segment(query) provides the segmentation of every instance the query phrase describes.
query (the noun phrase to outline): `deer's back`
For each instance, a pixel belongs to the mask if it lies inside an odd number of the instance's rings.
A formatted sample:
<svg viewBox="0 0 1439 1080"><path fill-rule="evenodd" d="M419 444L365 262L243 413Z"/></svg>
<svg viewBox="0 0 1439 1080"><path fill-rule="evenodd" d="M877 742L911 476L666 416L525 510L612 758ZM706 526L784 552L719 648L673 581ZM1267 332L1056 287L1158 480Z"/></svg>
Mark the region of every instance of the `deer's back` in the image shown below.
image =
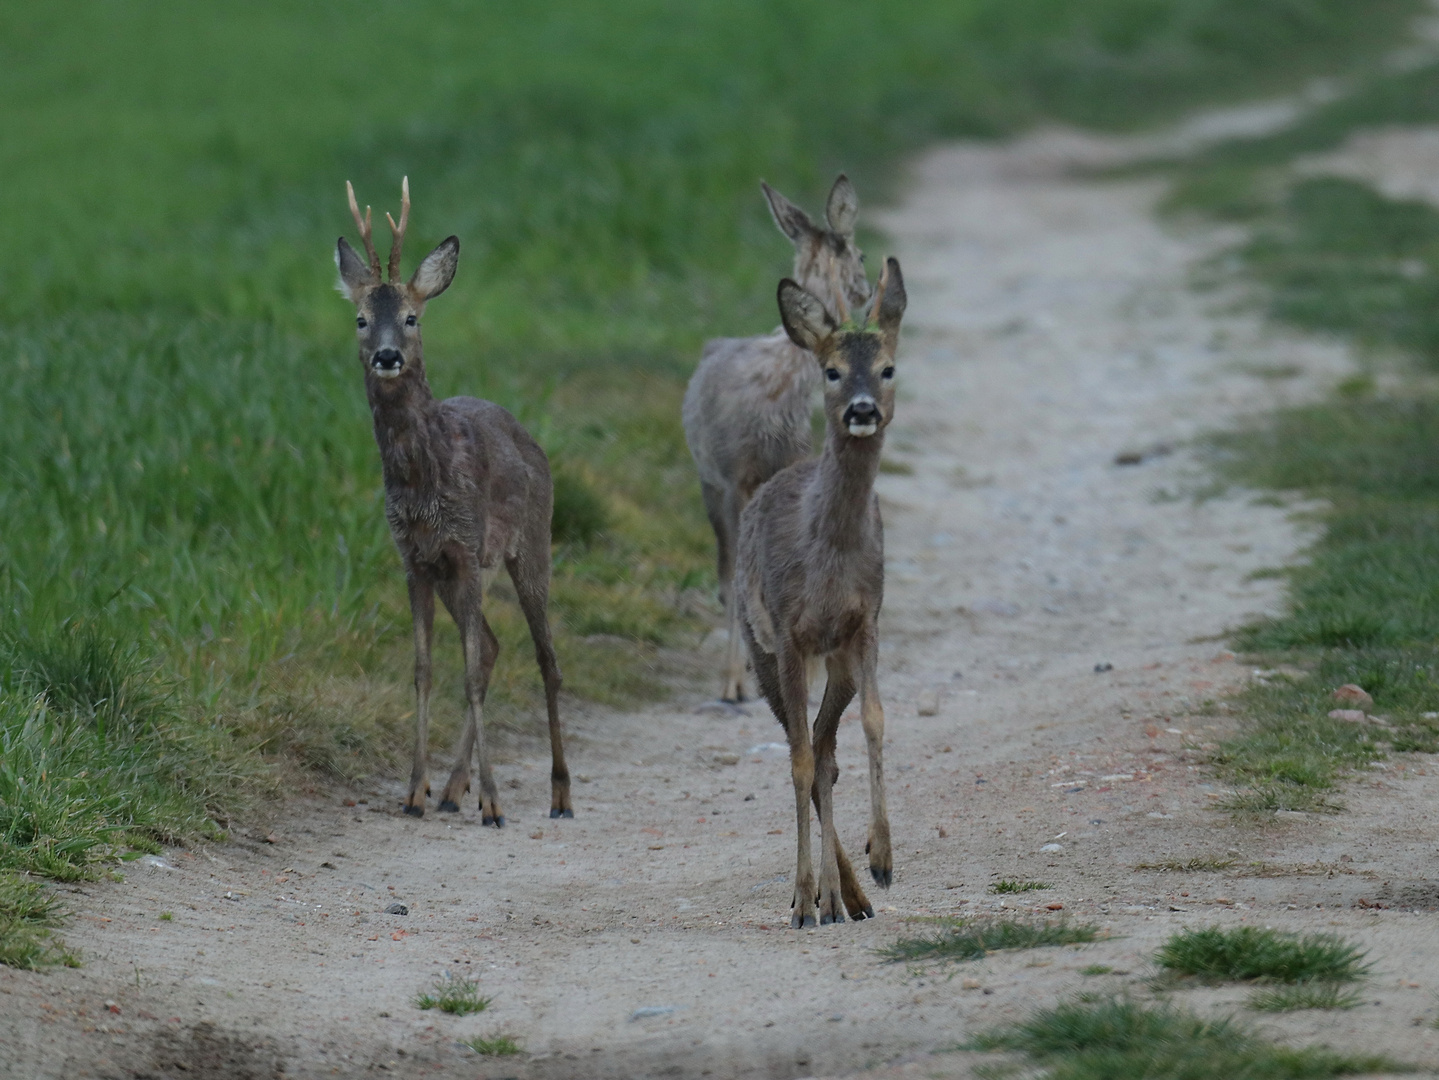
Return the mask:
<svg viewBox="0 0 1439 1080"><path fill-rule="evenodd" d="M794 345L783 333L753 337L714 339L708 342L686 392L682 414L687 441L702 481L725 489L734 488L750 492L787 466L810 454L810 400L819 378L818 364L812 355Z"/></svg>

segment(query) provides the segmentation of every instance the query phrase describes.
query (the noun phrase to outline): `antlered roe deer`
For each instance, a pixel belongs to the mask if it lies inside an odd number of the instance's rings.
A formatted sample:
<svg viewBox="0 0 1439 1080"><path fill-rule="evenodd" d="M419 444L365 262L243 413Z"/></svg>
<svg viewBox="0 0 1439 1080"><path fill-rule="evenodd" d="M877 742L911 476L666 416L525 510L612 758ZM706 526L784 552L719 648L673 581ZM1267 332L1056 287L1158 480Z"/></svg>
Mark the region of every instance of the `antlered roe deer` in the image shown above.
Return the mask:
<svg viewBox="0 0 1439 1080"><path fill-rule="evenodd" d="M505 563L529 627L545 689L552 757L551 817L573 817L558 705L561 677L546 617L551 564L552 479L545 452L508 411L490 402L464 396L435 401L425 374L420 325L426 304L450 285L457 267L460 242L452 235L424 258L408 283L398 276L410 204L406 177L399 224L387 215L393 236L386 281L372 240L370 208L361 217L352 187L347 183L349 205L368 256L363 260L341 236L336 251L340 291L355 304L358 345L382 468L387 518L406 573L415 640L416 732L412 769L404 813L422 817L429 792L427 755L430 708L432 631L437 593L459 627L464 655L467 716L455 764L440 800L441 811L456 811L471 781L471 758L478 747L479 805L483 824L504 825L483 728L482 709L499 644L482 611L481 570Z"/></svg>
<svg viewBox="0 0 1439 1080"><path fill-rule="evenodd" d="M784 467L811 455L810 404L819 377L814 358L779 329L770 334L745 338L724 338L708 341L684 398L683 417L686 439L699 473L706 512L716 536L719 585L729 634L720 699L731 703L744 700L744 660L732 583L740 514L759 486ZM831 188L826 207L827 228L814 224L805 212L766 184L761 185L776 224L795 246L794 277L840 322L847 318L850 305L861 306L870 295L861 252L853 239L859 200L849 180L842 173Z"/></svg>
<svg viewBox="0 0 1439 1080"><path fill-rule="evenodd" d="M779 285L778 297L784 328L797 345L815 356L824 375L825 446L819 458L790 465L763 485L741 515L735 588L743 627L759 686L788 735L798 826L798 857L792 925L813 926L817 903L820 924L874 915L837 838L832 793L838 774L834 748L840 717L858 689L868 753L871 806L868 850L871 875L882 888L890 886L893 864L882 767L884 716L877 683L877 620L884 594L883 528L874 490L884 433L894 414L895 353L906 297L898 261L888 259L866 322L837 324L819 299L788 278ZM827 666L827 686L810 735L807 666L821 657ZM811 860L809 806L812 799L820 818L822 850L818 883Z"/></svg>

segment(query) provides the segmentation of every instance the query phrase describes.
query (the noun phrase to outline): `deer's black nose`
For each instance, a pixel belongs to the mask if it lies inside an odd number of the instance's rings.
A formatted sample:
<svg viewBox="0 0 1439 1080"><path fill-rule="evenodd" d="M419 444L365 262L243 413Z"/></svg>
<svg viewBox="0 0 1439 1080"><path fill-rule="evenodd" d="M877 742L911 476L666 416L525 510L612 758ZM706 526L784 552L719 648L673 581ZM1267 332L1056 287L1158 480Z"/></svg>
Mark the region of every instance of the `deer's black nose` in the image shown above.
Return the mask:
<svg viewBox="0 0 1439 1080"><path fill-rule="evenodd" d="M398 349L388 347L379 350L375 353L372 362L375 368L386 371L398 371L403 365L403 357Z"/></svg>
<svg viewBox="0 0 1439 1080"><path fill-rule="evenodd" d="M847 425L862 427L877 424L880 416L879 409L876 402L867 398L857 398L849 404L844 414L844 420Z"/></svg>

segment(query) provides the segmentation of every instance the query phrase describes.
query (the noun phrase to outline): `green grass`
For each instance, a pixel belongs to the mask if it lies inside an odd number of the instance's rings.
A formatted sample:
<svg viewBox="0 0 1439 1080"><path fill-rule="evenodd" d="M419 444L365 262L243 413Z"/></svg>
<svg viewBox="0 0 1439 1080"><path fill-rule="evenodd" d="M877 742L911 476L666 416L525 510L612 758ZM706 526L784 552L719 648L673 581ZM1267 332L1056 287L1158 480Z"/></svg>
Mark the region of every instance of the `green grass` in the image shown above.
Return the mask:
<svg viewBox="0 0 1439 1080"><path fill-rule="evenodd" d="M1293 1048L1275 1045L1230 1017L1208 1021L1175 1006L1143 1004L1125 999L1108 999L1096 1002L1072 1002L1037 1011L1024 1021L977 1036L967 1049L1016 1051L1043 1069L1050 1080L1302 1080L1369 1073L1416 1071L1411 1067L1377 1055L1348 1055L1321 1048Z"/></svg>
<svg viewBox="0 0 1439 1080"><path fill-rule="evenodd" d="M1233 866L1236 860L1230 857L1196 856L1186 860L1173 859L1138 863L1133 868L1140 871L1180 872L1184 873L1207 872L1218 872Z"/></svg>
<svg viewBox="0 0 1439 1080"><path fill-rule="evenodd" d="M892 962L908 961L947 960L964 961L978 959L997 951L1059 946L1092 942L1099 939L1101 932L1096 925L1063 922L1033 922L991 918L970 920L943 920L937 932L924 936L901 938L881 950L881 956Z"/></svg>
<svg viewBox="0 0 1439 1080"><path fill-rule="evenodd" d="M465 1041L464 1045L468 1046L481 1056L512 1056L522 1053L521 1043L513 1037L503 1033L497 1033L489 1037L478 1036L472 1039Z"/></svg>
<svg viewBox="0 0 1439 1080"><path fill-rule="evenodd" d="M1206 982L1262 981L1289 984L1356 982L1365 976L1369 969L1359 948L1334 934L1301 935L1264 928L1245 926L1233 928L1207 928L1183 931L1170 937L1156 954L1155 963L1170 975L1195 977Z"/></svg>
<svg viewBox="0 0 1439 1080"><path fill-rule="evenodd" d="M1079 969L1079 973L1083 976L1088 977L1096 977L1112 973L1114 970L1112 966L1100 964L1091 964Z"/></svg>
<svg viewBox="0 0 1439 1080"><path fill-rule="evenodd" d="M464 241L457 282L427 313L428 363L437 392L486 395L514 410L552 455L558 482L553 622L570 694L620 704L664 693L654 649L701 629L695 601L713 591L711 544L677 417L683 385L704 336L772 328L774 283L790 263L755 190L761 176L812 205L839 168L849 169L872 207L904 154L939 137L1006 133L1043 120L1124 127L1161 120L1195 105L1289 88L1311 75L1353 69L1402 38L1420 0L968 0L913 3L733 0L696 9L643 1L553 0L521 9L422 0L404 10L261 1L225 7L81 1L63 9L12 5L0 14L0 173L6 177L0 240L16 265L0 291L0 351L7 357L0 430L0 866L75 878L133 850L212 831L279 771L297 766L349 780L389 766L407 742L409 625L401 574L383 520L377 462L345 305L332 291L334 237L351 228L341 194L347 177L377 209L394 208L400 175L410 175L415 201L409 262L450 231ZM486 709L499 727L533 730L540 690L524 625L506 584L496 584L487 614L503 646ZM443 622L437 645L435 745L449 743L460 717L461 673L454 629Z"/></svg>
<svg viewBox="0 0 1439 1080"><path fill-rule="evenodd" d="M1245 812L1338 810L1335 792L1353 770L1392 751L1439 750L1439 724L1422 714L1439 710L1439 484L1438 397L1424 375L1439 365L1439 213L1423 202L1390 198L1351 179L1296 175L1290 167L1300 155L1335 148L1361 129L1439 122L1439 63L1414 70L1378 72L1282 131L1262 138L1230 140L1178 165L1169 207L1247 223L1250 236L1216 266L1237 267L1273 317L1293 326L1349 340L1357 346L1366 369L1340 384L1327 401L1280 411L1214 439L1216 465L1224 479L1326 502L1317 516L1324 532L1303 564L1285 572L1291 601L1285 614L1243 628L1234 645L1304 673L1252 687L1241 698L1246 723L1214 756L1221 773L1241 789L1230 805ZM1390 727L1357 725L1329 719L1332 688L1351 682L1365 687ZM1381 367L1389 372L1382 391L1373 373Z"/></svg>
<svg viewBox="0 0 1439 1080"><path fill-rule="evenodd" d="M493 999L480 995L477 981L465 977L453 975L447 972L436 979L433 989L417 994L413 1002L416 1008L422 1010L436 1009L454 1015L468 1015L485 1011Z"/></svg>
<svg viewBox="0 0 1439 1080"><path fill-rule="evenodd" d="M1362 1004L1362 993L1356 989L1332 983L1310 983L1288 986L1280 986L1257 991L1247 1001L1247 1007L1257 1011L1282 1012L1317 1009L1324 1010L1348 1010Z"/></svg>
<svg viewBox="0 0 1439 1080"><path fill-rule="evenodd" d="M989 887L989 891L996 894L1012 894L1049 889L1053 887L1048 883L1029 880L1020 880L1002 879L993 883Z"/></svg>
<svg viewBox="0 0 1439 1080"><path fill-rule="evenodd" d="M11 872L0 870L0 964L30 970L52 965L79 966L78 955L65 947L64 943L53 935L53 928L60 923L60 913L53 895L39 882L25 879Z"/></svg>

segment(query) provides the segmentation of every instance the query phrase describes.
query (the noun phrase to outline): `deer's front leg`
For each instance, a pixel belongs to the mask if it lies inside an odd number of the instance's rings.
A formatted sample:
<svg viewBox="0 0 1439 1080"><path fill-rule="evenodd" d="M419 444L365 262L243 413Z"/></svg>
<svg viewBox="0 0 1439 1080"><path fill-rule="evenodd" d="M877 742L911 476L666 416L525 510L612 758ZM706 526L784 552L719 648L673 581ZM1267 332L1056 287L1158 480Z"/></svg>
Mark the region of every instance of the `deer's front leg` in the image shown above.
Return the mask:
<svg viewBox="0 0 1439 1080"><path fill-rule="evenodd" d="M423 816L429 789L427 773L427 747L432 671L432 638L434 614L434 590L431 582L411 571L406 577L412 614L415 651L416 725L412 770L407 795L402 805L405 815Z"/></svg>
<svg viewBox="0 0 1439 1080"><path fill-rule="evenodd" d="M487 687L487 674L484 663L486 647L485 640L486 627L481 610L481 586L480 569L476 561L464 570L454 588L454 601L451 610L461 630L465 669L465 685L467 700L467 735L473 733L478 759L479 806L482 824L504 827L505 819L498 802L497 787L493 776L483 724L483 705Z"/></svg>
<svg viewBox="0 0 1439 1080"><path fill-rule="evenodd" d="M887 889L892 882L893 864L889 822L887 814L883 768L884 714L877 683L877 634L872 626L861 645L860 670L861 721L867 743L871 800L871 821L867 848L871 874L876 883Z"/></svg>
<svg viewBox="0 0 1439 1080"><path fill-rule="evenodd" d="M784 719L789 745L797 815L797 864L792 921L793 929L816 926L816 883L811 851L809 806L814 787L815 758L809 735L807 708L807 690L804 661L791 646L785 645L777 656L785 715Z"/></svg>
<svg viewBox="0 0 1439 1080"><path fill-rule="evenodd" d="M471 763L478 734L478 727L474 713L469 713L456 754L455 764L443 792L439 809L446 812L458 812L464 795L470 790L471 776ZM482 704L498 651L498 641L486 620L481 615L481 700Z"/></svg>

